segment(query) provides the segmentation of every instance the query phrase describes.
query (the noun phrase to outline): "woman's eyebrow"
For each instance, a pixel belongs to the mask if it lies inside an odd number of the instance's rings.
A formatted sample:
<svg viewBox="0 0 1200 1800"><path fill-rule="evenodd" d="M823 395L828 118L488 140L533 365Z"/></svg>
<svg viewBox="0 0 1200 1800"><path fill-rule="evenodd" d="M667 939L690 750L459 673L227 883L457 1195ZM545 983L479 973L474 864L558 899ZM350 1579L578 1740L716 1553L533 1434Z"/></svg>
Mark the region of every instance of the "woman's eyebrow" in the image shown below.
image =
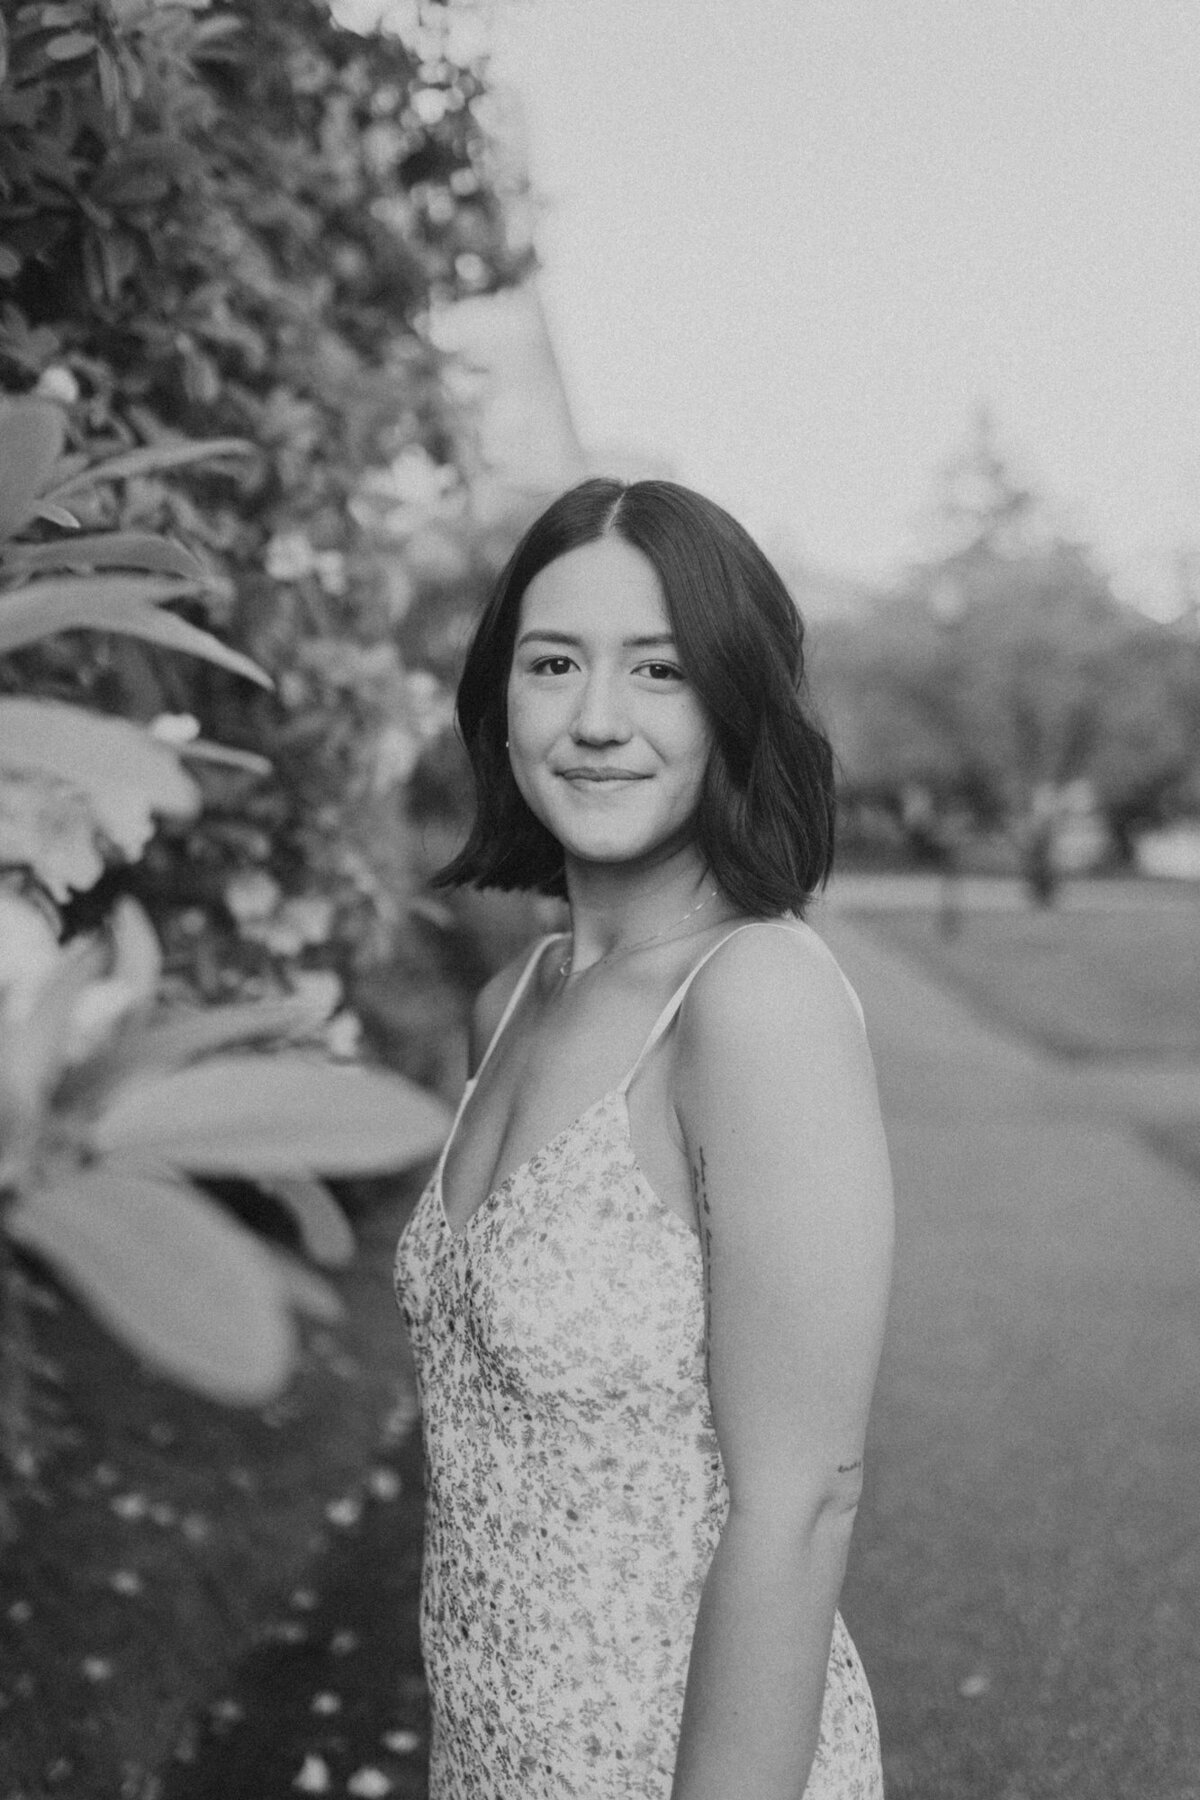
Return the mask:
<svg viewBox="0 0 1200 1800"><path fill-rule="evenodd" d="M517 648L534 641L578 647L582 640L575 635L554 630L532 629L521 635L517 641ZM673 647L675 642L672 633L662 633L634 636L622 640L622 647L634 649L664 647Z"/></svg>

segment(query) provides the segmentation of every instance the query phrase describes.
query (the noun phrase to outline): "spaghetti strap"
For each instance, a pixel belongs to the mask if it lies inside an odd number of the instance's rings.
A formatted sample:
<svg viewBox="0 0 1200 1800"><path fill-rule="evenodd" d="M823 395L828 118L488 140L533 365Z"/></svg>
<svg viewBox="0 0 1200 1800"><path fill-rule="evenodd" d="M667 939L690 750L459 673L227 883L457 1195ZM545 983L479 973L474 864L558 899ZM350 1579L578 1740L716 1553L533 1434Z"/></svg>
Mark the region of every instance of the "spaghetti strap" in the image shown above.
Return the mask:
<svg viewBox="0 0 1200 1800"><path fill-rule="evenodd" d="M474 1074L467 1078L443 1144L436 1167L435 1180L439 1190L445 1163L464 1111L482 1069L487 1061L527 987L532 976L548 943L560 934L549 934L536 943L511 993Z"/></svg>
<svg viewBox="0 0 1200 1800"><path fill-rule="evenodd" d="M749 923L737 927L723 937L696 962L665 1005L652 1027L634 1063L620 1083L616 1091L624 1095L644 1061L674 1020L693 981L703 967L724 945L741 932L752 927Z"/></svg>
<svg viewBox="0 0 1200 1800"><path fill-rule="evenodd" d="M511 993L470 1082L472 1086L488 1060L525 991L547 945L564 934L552 933L540 939L535 945Z"/></svg>
<svg viewBox="0 0 1200 1800"><path fill-rule="evenodd" d="M616 1089L624 1095L647 1057L669 1028L679 1011L692 983L706 963L732 939L744 931L764 926L794 931L803 921L778 919L749 921L726 934L698 960L672 995L657 1018L634 1063ZM864 1023L862 1005L856 992L834 958L834 964L846 988L860 1023Z"/></svg>

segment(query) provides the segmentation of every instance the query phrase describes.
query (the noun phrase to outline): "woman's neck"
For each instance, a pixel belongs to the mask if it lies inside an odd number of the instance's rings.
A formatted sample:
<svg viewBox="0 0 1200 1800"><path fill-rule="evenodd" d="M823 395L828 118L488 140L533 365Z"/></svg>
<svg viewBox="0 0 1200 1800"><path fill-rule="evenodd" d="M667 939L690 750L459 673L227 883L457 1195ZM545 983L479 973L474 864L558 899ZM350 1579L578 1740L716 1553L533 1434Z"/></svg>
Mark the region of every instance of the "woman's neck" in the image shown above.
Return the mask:
<svg viewBox="0 0 1200 1800"><path fill-rule="evenodd" d="M639 948L705 928L728 910L728 904L692 847L650 868L581 865L567 866L567 881L572 933L567 967L576 976L600 961L610 961Z"/></svg>

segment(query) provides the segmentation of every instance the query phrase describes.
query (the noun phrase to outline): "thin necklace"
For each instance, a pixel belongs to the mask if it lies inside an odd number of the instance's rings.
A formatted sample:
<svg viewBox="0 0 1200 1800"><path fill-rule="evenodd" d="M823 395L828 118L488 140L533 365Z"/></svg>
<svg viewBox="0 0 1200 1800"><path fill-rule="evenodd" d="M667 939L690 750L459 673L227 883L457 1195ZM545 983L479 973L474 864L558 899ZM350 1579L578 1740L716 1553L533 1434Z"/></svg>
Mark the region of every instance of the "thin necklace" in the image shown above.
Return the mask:
<svg viewBox="0 0 1200 1800"><path fill-rule="evenodd" d="M589 970L665 939L711 903L717 896L719 890L714 888L701 900L686 911L683 915L661 930L632 944L616 947L604 953L588 966ZM561 978L569 974L574 945L574 934L572 933L568 943L567 952L557 968Z"/></svg>

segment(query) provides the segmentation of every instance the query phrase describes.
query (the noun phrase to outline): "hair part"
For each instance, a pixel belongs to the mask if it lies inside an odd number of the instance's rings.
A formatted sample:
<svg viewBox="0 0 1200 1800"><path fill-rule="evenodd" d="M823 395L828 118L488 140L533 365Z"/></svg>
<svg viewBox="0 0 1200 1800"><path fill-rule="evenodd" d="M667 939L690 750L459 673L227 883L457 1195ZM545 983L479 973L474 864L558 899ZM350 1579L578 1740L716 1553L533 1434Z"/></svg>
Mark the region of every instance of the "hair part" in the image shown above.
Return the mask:
<svg viewBox="0 0 1200 1800"><path fill-rule="evenodd" d="M758 917L802 912L811 894L825 883L833 860L835 812L832 747L809 708L805 679L802 618L777 571L743 527L714 502L674 482L590 479L563 493L528 529L502 572L472 637L458 690L457 721L477 787L474 822L462 849L435 878L435 884L521 889L562 897L566 891L562 846L530 810L512 775L507 746L507 690L523 595L537 574L568 551L615 534L647 558L658 577L683 669L710 722L713 741L696 815L696 842L709 872L734 907Z"/></svg>

